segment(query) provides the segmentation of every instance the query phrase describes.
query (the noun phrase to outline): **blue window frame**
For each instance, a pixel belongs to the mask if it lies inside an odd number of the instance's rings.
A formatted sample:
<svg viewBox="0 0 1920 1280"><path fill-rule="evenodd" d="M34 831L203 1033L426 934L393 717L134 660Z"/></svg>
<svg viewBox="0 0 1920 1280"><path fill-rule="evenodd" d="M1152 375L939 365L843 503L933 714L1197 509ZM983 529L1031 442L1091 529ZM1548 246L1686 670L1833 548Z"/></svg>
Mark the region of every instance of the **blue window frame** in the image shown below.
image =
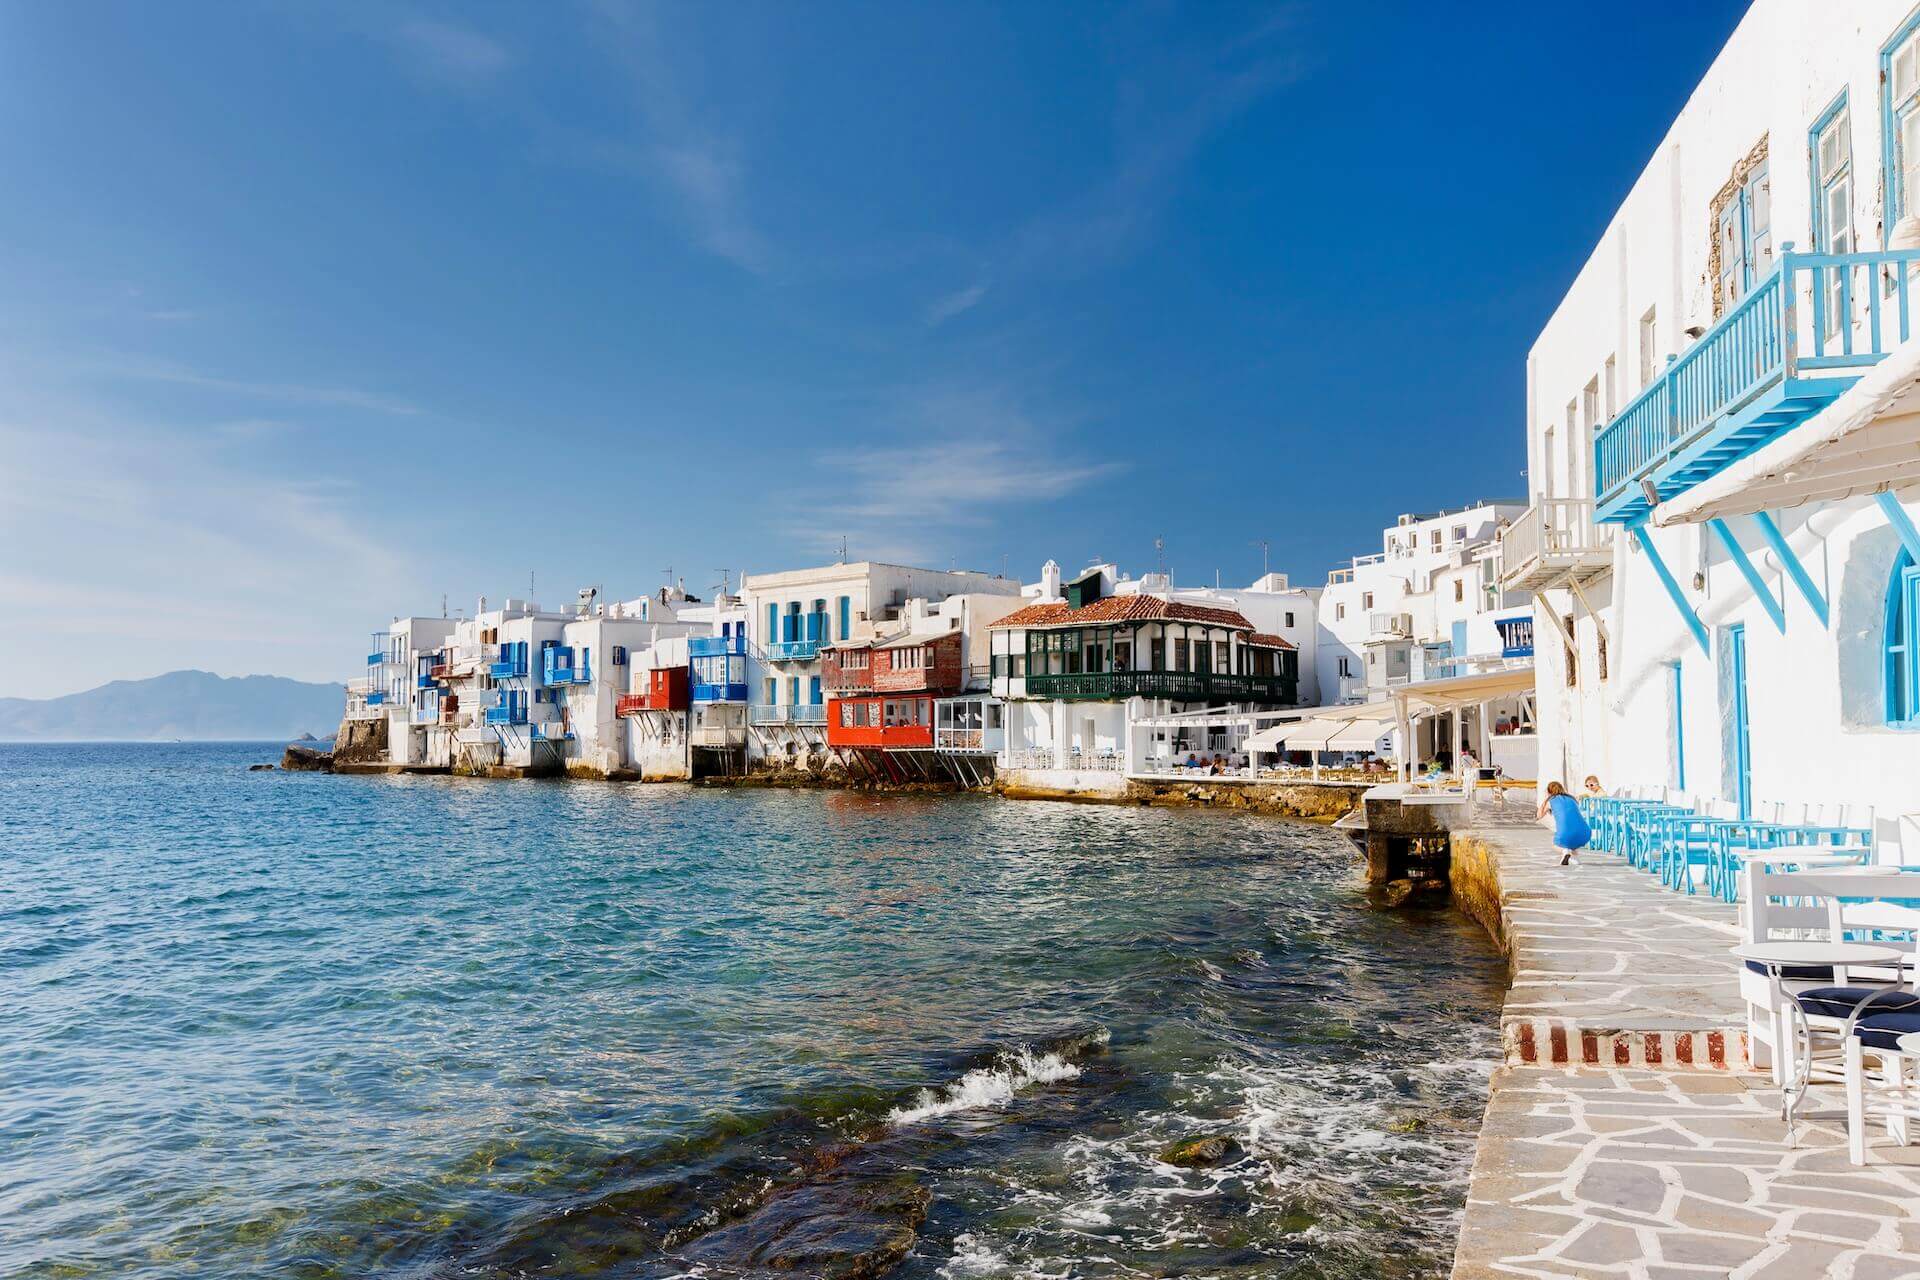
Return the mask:
<svg viewBox="0 0 1920 1280"><path fill-rule="evenodd" d="M1851 130L1848 97L1844 90L1814 123L1808 134L1812 238L1817 252L1846 255L1855 251L1852 205L1853 196ZM1827 274L1827 297L1822 317L1826 336L1838 331L1848 312L1850 272L1836 271Z"/></svg>
<svg viewBox="0 0 1920 1280"><path fill-rule="evenodd" d="M1883 244L1905 211L1916 185L1920 185L1920 8L1910 15L1881 50L1883 164L1886 189L1886 214L1883 224Z"/></svg>
<svg viewBox="0 0 1920 1280"><path fill-rule="evenodd" d="M1887 718L1889 725L1920 730L1920 567L1904 549L1894 566L1888 591L1885 643L1885 677Z"/></svg>
<svg viewBox="0 0 1920 1280"><path fill-rule="evenodd" d="M1762 162L1747 178L1718 214L1716 231L1719 247L1716 314L1724 313L1771 271L1773 262L1770 217L1770 182L1768 165Z"/></svg>

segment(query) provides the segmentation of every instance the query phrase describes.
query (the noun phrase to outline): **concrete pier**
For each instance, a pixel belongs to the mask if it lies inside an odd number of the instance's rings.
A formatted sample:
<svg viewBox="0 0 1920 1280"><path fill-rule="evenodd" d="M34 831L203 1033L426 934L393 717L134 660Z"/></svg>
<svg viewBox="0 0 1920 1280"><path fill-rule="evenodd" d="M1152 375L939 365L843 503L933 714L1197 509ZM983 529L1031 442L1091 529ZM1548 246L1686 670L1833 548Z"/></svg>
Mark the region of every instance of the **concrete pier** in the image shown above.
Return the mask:
<svg viewBox="0 0 1920 1280"><path fill-rule="evenodd" d="M1736 970L1727 950L1736 940L1735 909L1702 896L1678 895L1611 855L1591 854L1576 868L1560 868L1546 831L1532 822L1532 805L1478 811L1473 828L1453 831L1452 877L1456 900L1485 924L1508 954L1513 976L1502 1027L1507 1063L1497 1072L1479 1141L1453 1280L1519 1277L1736 1278L1740 1280L1874 1280L1920 1276L1920 1147L1898 1148L1879 1133L1867 1168L1848 1164L1842 1121L1804 1121L1790 1150L1772 1083L1746 1069ZM1815 1090L1814 1109L1839 1107L1838 1089Z"/></svg>

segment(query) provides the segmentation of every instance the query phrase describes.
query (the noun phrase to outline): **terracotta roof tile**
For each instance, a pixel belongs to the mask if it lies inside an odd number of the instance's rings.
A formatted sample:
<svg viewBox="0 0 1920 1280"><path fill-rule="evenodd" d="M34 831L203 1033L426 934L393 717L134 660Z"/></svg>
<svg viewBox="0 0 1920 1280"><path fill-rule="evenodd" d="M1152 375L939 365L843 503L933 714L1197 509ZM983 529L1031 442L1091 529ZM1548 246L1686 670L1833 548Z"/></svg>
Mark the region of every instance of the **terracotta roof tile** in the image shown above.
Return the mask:
<svg viewBox="0 0 1920 1280"><path fill-rule="evenodd" d="M1251 631L1251 623L1235 610L1165 600L1149 593L1106 597L1080 609L1071 609L1063 602L1047 602L1028 606L993 623L994 628L1048 626L1153 620L1190 621Z"/></svg>
<svg viewBox="0 0 1920 1280"><path fill-rule="evenodd" d="M1282 636L1256 632L1247 637L1248 643L1254 646L1283 649L1293 649L1297 647Z"/></svg>

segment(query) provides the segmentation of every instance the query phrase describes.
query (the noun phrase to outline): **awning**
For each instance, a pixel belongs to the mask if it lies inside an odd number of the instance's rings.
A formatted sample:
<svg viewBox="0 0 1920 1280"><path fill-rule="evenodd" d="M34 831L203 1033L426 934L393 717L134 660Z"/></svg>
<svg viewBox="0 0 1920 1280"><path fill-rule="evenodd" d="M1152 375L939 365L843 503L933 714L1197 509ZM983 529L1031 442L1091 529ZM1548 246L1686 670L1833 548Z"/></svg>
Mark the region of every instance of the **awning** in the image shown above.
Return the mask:
<svg viewBox="0 0 1920 1280"><path fill-rule="evenodd" d="M1321 708L1306 719L1276 726L1251 736L1244 745L1248 752L1276 752L1286 747L1296 750L1373 750L1380 737L1393 730L1396 721L1391 703L1382 702L1340 707Z"/></svg>
<svg viewBox="0 0 1920 1280"><path fill-rule="evenodd" d="M1920 485L1920 341L1899 345L1817 416L1653 509L1652 522L1659 526L1693 523Z"/></svg>
<svg viewBox="0 0 1920 1280"><path fill-rule="evenodd" d="M1394 700L1412 708L1421 706L1445 710L1533 691L1536 675L1532 666L1417 682L1411 682L1393 689Z"/></svg>

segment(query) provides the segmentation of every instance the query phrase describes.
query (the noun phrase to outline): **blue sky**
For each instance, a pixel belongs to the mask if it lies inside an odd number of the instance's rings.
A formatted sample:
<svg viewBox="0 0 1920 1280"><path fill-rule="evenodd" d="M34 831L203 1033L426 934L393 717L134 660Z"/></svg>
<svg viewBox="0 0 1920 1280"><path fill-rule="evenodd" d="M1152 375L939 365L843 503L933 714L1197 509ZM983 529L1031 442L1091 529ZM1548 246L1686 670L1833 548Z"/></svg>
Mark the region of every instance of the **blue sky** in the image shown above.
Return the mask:
<svg viewBox="0 0 1920 1280"><path fill-rule="evenodd" d="M1522 493L1524 351L1744 5L1458 6L1312 3L920 5L44 4L0 8L0 611L0 695L43 696L180 667L339 679L386 617L522 593L531 572L548 604L591 582L618 596L652 589L670 566L702 595L727 570L770 570L854 556L1035 574L1044 558L1150 567L1158 535L1178 580L1250 580L1262 554L1306 584L1376 541L1396 513Z"/></svg>

